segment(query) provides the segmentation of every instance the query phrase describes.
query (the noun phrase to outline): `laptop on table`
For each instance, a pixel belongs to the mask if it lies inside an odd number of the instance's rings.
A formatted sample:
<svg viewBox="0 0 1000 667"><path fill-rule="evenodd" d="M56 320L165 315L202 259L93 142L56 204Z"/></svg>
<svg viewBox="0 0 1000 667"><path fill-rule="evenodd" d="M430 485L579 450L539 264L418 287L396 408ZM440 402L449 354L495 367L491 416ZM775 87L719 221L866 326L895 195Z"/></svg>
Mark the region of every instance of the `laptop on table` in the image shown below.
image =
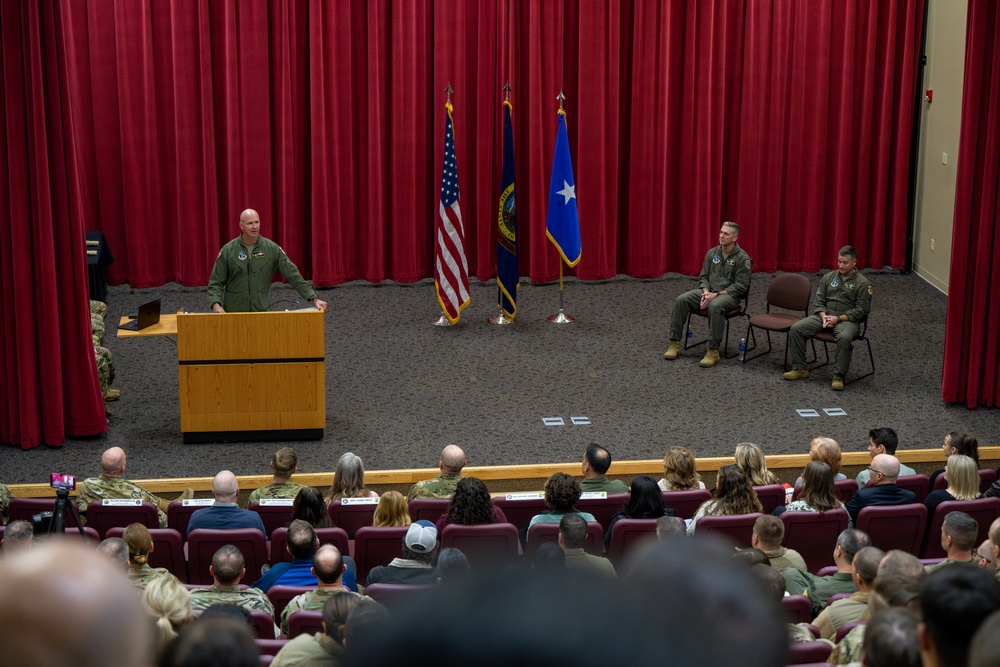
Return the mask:
<svg viewBox="0 0 1000 667"><path fill-rule="evenodd" d="M135 331L142 330L159 322L160 316L160 308L161 300L157 299L141 305L138 310L138 316L130 321L120 325L119 328Z"/></svg>

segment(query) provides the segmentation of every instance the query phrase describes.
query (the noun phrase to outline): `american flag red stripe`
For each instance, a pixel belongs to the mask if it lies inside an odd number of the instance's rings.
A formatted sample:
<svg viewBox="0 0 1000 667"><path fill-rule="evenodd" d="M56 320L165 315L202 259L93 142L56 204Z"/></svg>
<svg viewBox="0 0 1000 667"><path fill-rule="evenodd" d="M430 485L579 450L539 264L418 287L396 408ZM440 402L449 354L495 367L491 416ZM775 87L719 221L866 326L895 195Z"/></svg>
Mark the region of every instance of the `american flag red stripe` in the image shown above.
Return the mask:
<svg viewBox="0 0 1000 667"><path fill-rule="evenodd" d="M464 246L464 227L459 202L459 191L452 116L453 107L450 102L445 105L447 110L439 217L435 226L435 264L434 271L437 296L443 312L450 322L455 323L459 320L461 311L470 303L468 269Z"/></svg>

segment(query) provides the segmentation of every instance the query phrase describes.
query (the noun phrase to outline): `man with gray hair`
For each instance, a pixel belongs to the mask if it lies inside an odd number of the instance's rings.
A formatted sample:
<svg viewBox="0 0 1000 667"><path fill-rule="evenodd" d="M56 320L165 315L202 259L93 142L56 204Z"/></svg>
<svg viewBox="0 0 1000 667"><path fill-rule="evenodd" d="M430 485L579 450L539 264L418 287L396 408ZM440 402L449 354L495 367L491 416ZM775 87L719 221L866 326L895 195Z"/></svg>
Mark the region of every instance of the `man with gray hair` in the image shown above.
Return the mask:
<svg viewBox="0 0 1000 667"><path fill-rule="evenodd" d="M127 574L130 568L130 563L128 547L122 538L116 537L109 537L100 542L96 550L106 557L112 564L120 569L123 573Z"/></svg>
<svg viewBox="0 0 1000 667"><path fill-rule="evenodd" d="M831 596L840 593L853 593L858 589L854 583L852 563L856 555L861 549L871 546L871 538L865 533L857 529L847 529L839 534L833 555L837 570L835 574L823 577L792 568L781 571L786 581L786 590L791 595L804 595L810 599L814 615L820 613Z"/></svg>
<svg viewBox="0 0 1000 667"><path fill-rule="evenodd" d="M18 551L30 549L33 543L33 527L31 523L25 520L15 520L6 526L3 534L3 538L0 542L5 554L9 554Z"/></svg>
<svg viewBox="0 0 1000 667"><path fill-rule="evenodd" d="M213 505L196 511L192 514L188 527L188 536L195 529L227 529L254 528L267 535L262 520L258 513L237 507L237 500L239 492L238 481L232 471L224 470L216 475L212 483L212 491L215 501Z"/></svg>
<svg viewBox="0 0 1000 667"><path fill-rule="evenodd" d="M838 251L838 268L828 273L821 279L811 306L812 315L793 324L789 332L788 343L792 360L792 370L783 374L784 379L793 381L808 377L805 342L822 331L833 332L837 349L834 373L831 388L836 391L844 390L844 380L850 364L854 340L860 332L861 324L868 317L870 310L872 287L867 278L856 269L857 249L847 244Z"/></svg>
<svg viewBox="0 0 1000 667"><path fill-rule="evenodd" d="M885 553L877 547L870 546L859 549L852 562L852 578L857 589L850 597L838 600L828 605L816 618L813 623L819 630L823 639L835 640L838 629L844 624L859 620L866 613L874 581L877 575L880 562Z"/></svg>
<svg viewBox="0 0 1000 667"><path fill-rule="evenodd" d="M858 520L858 515L862 508L870 506L886 506L912 504L917 502L915 494L908 490L897 487L896 482L899 475L900 467L898 459L894 456L886 454L879 454L873 458L869 467L871 486L859 489L846 504L846 509L855 525Z"/></svg>
<svg viewBox="0 0 1000 667"><path fill-rule="evenodd" d="M740 233L739 224L728 221L723 223L719 233L719 244L707 252L699 278L699 288L682 293L676 297L670 323L669 337L670 343L663 357L668 360L676 360L682 348L681 341L684 327L690 313L707 309L709 333L706 352L699 365L704 368L713 367L719 362L719 346L725 331L727 313L738 308L750 288L752 259L737 243Z"/></svg>

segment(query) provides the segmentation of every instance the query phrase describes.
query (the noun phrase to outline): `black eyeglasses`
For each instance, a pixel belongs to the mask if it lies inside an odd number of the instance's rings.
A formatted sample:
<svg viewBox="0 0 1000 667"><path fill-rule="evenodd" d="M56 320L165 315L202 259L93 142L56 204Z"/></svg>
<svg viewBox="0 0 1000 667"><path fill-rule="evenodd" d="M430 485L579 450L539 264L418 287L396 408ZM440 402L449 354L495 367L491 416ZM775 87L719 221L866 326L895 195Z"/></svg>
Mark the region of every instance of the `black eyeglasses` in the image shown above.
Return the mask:
<svg viewBox="0 0 1000 667"><path fill-rule="evenodd" d="M884 475L884 473L868 465L867 470L871 473Z"/></svg>

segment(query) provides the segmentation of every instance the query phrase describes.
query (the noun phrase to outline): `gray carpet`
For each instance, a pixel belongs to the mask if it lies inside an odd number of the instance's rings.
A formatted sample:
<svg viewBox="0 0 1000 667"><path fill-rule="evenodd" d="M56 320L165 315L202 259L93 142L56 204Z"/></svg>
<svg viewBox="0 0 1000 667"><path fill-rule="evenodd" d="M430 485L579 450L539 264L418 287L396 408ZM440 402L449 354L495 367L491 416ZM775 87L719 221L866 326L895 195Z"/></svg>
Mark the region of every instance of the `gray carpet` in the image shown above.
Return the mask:
<svg viewBox="0 0 1000 667"><path fill-rule="evenodd" d="M820 369L805 381L782 381L783 336L775 339L775 352L742 366L735 358L709 370L697 367L704 347L688 351L673 363L663 360L667 321L675 295L694 286L695 278L673 275L650 282L624 278L601 282L566 281L565 304L576 323L556 326L545 320L558 309L558 285L521 285L517 324L500 327L485 322L495 312L496 288L493 283L472 285L473 301L457 327L430 326L438 310L431 281L411 285L352 283L319 291L331 305L326 317L328 426L321 441L293 443L300 455L300 471L330 471L341 452L351 450L363 457L368 470L436 466L441 446L452 441L465 447L471 465L490 465L577 461L591 440L608 446L617 460L659 458L670 445L683 444L700 456L728 455L739 441L759 442L769 454L804 452L811 437L822 434L836 438L847 451L865 449L869 428L890 425L900 433L902 447L936 447L950 429L975 433L983 445L999 445L997 411L942 404L940 388L946 297L915 275L870 272L875 291L870 329L878 372L838 393L830 391L831 367ZM206 289L170 285L154 289L111 288L107 347L114 353L122 398L111 406L110 430L102 436L26 451L3 446L0 480L10 483L42 482L50 471L94 475L101 450L119 444L129 453L129 478L207 476L227 467L238 474L264 474L276 443L181 444L175 344L167 339L117 339L113 322L151 298L160 297L164 311L207 309ZM305 305L286 285L272 287L274 310ZM749 311L763 312L769 275L755 275ZM852 375L867 364L867 355L856 347ZM730 341L734 347L745 330L745 320L738 320ZM544 426L542 417L563 417L568 426ZM800 418L796 408L819 409L821 417ZM824 416L823 408L843 408L847 416ZM590 425L568 425L575 416L589 417Z"/></svg>

